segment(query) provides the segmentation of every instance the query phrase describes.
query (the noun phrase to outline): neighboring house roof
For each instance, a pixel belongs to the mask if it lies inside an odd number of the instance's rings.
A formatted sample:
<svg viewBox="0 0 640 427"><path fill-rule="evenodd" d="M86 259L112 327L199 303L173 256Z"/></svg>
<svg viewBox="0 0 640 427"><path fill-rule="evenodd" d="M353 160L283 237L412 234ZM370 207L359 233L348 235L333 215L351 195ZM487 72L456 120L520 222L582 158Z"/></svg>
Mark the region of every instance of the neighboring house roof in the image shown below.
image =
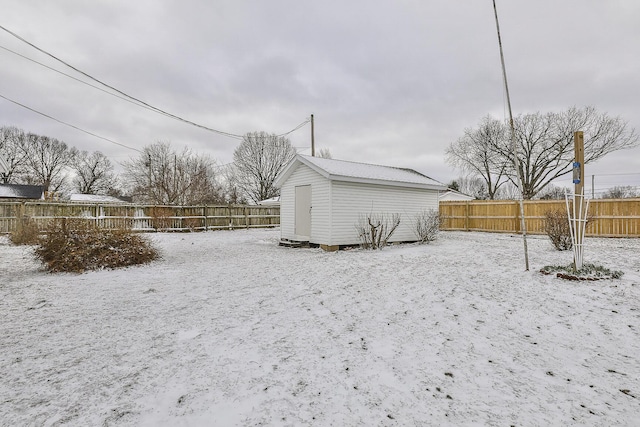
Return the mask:
<svg viewBox="0 0 640 427"><path fill-rule="evenodd" d="M115 197L104 195L80 194L72 194L70 197L70 201L79 202L104 203L124 203L126 202Z"/></svg>
<svg viewBox="0 0 640 427"><path fill-rule="evenodd" d="M4 184L0 184L0 198L21 199L26 199L39 200L43 198L44 188L45 187L33 185Z"/></svg>
<svg viewBox="0 0 640 427"><path fill-rule="evenodd" d="M439 200L442 201L465 201L474 200L475 198L473 197L457 191L449 189L445 192L439 195Z"/></svg>
<svg viewBox="0 0 640 427"><path fill-rule="evenodd" d="M280 196L278 196L260 201L256 204L260 205L267 206L279 206L280 204Z"/></svg>
<svg viewBox="0 0 640 427"><path fill-rule="evenodd" d="M276 186L281 186L300 164L304 164L329 180L384 185L419 188L437 190L446 190L445 185L412 169L369 164L307 156L297 155L279 176L276 181Z"/></svg>

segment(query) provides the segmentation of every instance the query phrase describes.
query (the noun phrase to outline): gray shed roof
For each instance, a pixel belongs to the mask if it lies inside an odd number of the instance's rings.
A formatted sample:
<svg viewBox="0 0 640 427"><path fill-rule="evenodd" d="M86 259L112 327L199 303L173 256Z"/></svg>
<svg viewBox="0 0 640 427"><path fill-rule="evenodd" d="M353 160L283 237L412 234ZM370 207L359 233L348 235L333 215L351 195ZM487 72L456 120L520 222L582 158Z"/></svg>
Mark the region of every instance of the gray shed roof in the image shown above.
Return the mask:
<svg viewBox="0 0 640 427"><path fill-rule="evenodd" d="M291 174L299 164L304 164L326 178L331 180L397 186L429 189L436 190L447 190L445 185L431 178L412 169L369 164L299 155L297 155L276 180L276 185L281 186Z"/></svg>
<svg viewBox="0 0 640 427"><path fill-rule="evenodd" d="M33 199L38 200L43 198L44 188L45 187L33 185L4 184L0 184L0 198L21 199Z"/></svg>

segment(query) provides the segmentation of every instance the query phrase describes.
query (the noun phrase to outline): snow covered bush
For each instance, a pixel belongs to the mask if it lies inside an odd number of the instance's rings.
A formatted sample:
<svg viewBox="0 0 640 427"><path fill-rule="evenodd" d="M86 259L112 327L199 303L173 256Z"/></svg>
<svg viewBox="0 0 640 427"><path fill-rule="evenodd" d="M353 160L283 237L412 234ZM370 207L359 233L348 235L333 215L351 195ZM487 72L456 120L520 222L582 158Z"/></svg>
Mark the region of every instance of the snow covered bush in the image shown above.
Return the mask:
<svg viewBox="0 0 640 427"><path fill-rule="evenodd" d="M434 209L427 210L424 210L415 216L415 226L414 231L420 243L429 243L437 238L442 220L442 216L438 210Z"/></svg>
<svg viewBox="0 0 640 427"><path fill-rule="evenodd" d="M560 210L553 210L545 212L544 225L545 232L550 239L555 248L560 251L572 249L571 233L567 213Z"/></svg>
<svg viewBox="0 0 640 427"><path fill-rule="evenodd" d="M154 249L146 238L127 229L110 230L98 228L89 221L78 219L66 219L62 218L53 222L44 236L40 238L38 246L34 252L50 272L79 272L109 268L114 268L147 263L159 257L159 253Z"/></svg>
<svg viewBox="0 0 640 427"><path fill-rule="evenodd" d="M387 245L389 239L400 224L400 214L371 214L367 215L360 215L356 228L361 245L364 249L381 249Z"/></svg>
<svg viewBox="0 0 640 427"><path fill-rule="evenodd" d="M557 277L568 280L583 280L590 281L604 279L619 279L625 274L621 271L611 270L602 266L588 263L585 263L581 269L576 271L573 264L565 266L557 266L549 265L542 268L540 272L547 275L556 273Z"/></svg>

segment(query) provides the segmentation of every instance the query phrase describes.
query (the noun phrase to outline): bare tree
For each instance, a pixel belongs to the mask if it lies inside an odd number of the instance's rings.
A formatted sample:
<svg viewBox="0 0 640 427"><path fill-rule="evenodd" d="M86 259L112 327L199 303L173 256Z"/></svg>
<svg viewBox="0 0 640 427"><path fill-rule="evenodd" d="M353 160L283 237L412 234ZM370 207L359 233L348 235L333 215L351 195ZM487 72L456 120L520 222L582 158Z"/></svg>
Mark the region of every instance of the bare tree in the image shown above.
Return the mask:
<svg viewBox="0 0 640 427"><path fill-rule="evenodd" d="M74 161L71 168L75 173L73 181L74 188L79 192L83 194L106 194L115 187L116 182L112 164L106 156L100 152L96 151L90 154L86 151L81 151L76 153Z"/></svg>
<svg viewBox="0 0 640 427"><path fill-rule="evenodd" d="M45 191L55 192L60 191L65 183L66 177L66 169L70 166L75 154L75 150L70 149L67 144L54 138L28 133L26 143L21 146L25 159L24 174L21 179L28 184L42 185Z"/></svg>
<svg viewBox="0 0 640 427"><path fill-rule="evenodd" d="M473 197L478 200L485 200L489 198L485 180L479 177L471 175L467 177L460 177L454 180L449 184L449 188L459 192ZM494 194L495 198L498 196Z"/></svg>
<svg viewBox="0 0 640 427"><path fill-rule="evenodd" d="M234 165L238 186L251 201L256 202L278 196L280 190L274 186L275 179L284 168L295 156L295 151L287 138L263 132L254 132L245 134L243 140L234 153Z"/></svg>
<svg viewBox="0 0 640 427"><path fill-rule="evenodd" d="M247 201L242 191L239 187L238 183L238 179L235 172L235 168L230 165L232 167L227 167L224 174L224 202L231 204L246 204Z"/></svg>
<svg viewBox="0 0 640 427"><path fill-rule="evenodd" d="M521 115L514 120L517 149L517 174L521 177L523 186L522 197L529 200L535 196L555 179L571 172L574 155L573 133L580 130L584 132L585 164L597 160L614 151L633 147L638 144L638 136L633 129L628 128L627 122L618 117L611 117L605 113L599 113L592 107L579 108L573 107L564 112L543 114L539 113ZM513 164L506 159L512 159L511 147L506 136L506 126L490 118L485 118L478 129L465 131L465 136L450 146L447 152L449 163L461 169L475 173L487 181L487 176L504 176L506 166L506 177L513 183L517 182ZM502 135L497 129L490 133L486 132L488 123L498 123L503 130ZM489 193L496 195L492 190L490 186Z"/></svg>
<svg viewBox="0 0 640 427"><path fill-rule="evenodd" d="M134 199L143 202L164 205L194 205L210 203L220 203L222 198L222 189L216 178L214 162L208 157L194 154L187 148L179 153L172 149L169 143L159 142L144 148L140 156L123 163L125 170L125 176L129 183Z"/></svg>
<svg viewBox="0 0 640 427"><path fill-rule="evenodd" d="M573 190L566 187L559 187L552 184L548 184L542 191L538 193L538 197L542 200L565 200L565 194L572 194Z"/></svg>
<svg viewBox="0 0 640 427"><path fill-rule="evenodd" d="M636 187L632 186L616 186L611 188L602 194L601 198L606 199L634 198L640 197L640 193Z"/></svg>
<svg viewBox="0 0 640 427"><path fill-rule="evenodd" d="M508 139L508 133L506 128L501 122L489 116L485 116L476 129L466 129L463 137L450 145L446 152L448 163L453 166L476 177L480 177L484 182L487 194L489 199L495 199L499 189L506 181L511 158L500 155L496 147L502 147Z"/></svg>
<svg viewBox="0 0 640 427"><path fill-rule="evenodd" d="M19 182L20 174L23 172L26 165L26 153L23 148L27 143L27 136L24 131L12 126L7 127L0 127L0 156L4 161L6 168L2 180L6 183L15 183Z"/></svg>
<svg viewBox="0 0 640 427"><path fill-rule="evenodd" d="M328 159L332 159L333 158L331 153L329 149L327 148L324 148L320 149L316 157Z"/></svg>

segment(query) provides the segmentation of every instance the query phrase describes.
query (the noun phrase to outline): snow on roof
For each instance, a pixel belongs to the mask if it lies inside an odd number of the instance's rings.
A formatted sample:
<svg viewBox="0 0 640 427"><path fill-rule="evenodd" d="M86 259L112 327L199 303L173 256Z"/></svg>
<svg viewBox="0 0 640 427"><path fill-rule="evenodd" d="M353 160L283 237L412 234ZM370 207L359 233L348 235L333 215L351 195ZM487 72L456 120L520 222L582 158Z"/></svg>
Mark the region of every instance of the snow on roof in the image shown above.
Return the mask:
<svg viewBox="0 0 640 427"><path fill-rule="evenodd" d="M81 194L72 194L70 197L70 201L82 202L105 203L124 203L124 201L115 197L103 195Z"/></svg>
<svg viewBox="0 0 640 427"><path fill-rule="evenodd" d="M43 186L28 185L8 184L0 184L0 198L25 199L33 199L40 200L43 196Z"/></svg>
<svg viewBox="0 0 640 427"><path fill-rule="evenodd" d="M280 203L280 196L276 196L271 198L262 200L257 203L259 205L271 205L269 206L275 205L279 205Z"/></svg>
<svg viewBox="0 0 640 427"><path fill-rule="evenodd" d="M435 180L412 169L369 164L299 155L297 155L294 160L285 170L282 175L278 180L278 184L282 184L293 170L293 166L298 162L305 164L330 180L370 183L404 186L420 187L443 190L447 187Z"/></svg>
<svg viewBox="0 0 640 427"><path fill-rule="evenodd" d="M475 198L466 194L450 189L445 192L439 195L439 199L442 201L461 201L474 200Z"/></svg>

